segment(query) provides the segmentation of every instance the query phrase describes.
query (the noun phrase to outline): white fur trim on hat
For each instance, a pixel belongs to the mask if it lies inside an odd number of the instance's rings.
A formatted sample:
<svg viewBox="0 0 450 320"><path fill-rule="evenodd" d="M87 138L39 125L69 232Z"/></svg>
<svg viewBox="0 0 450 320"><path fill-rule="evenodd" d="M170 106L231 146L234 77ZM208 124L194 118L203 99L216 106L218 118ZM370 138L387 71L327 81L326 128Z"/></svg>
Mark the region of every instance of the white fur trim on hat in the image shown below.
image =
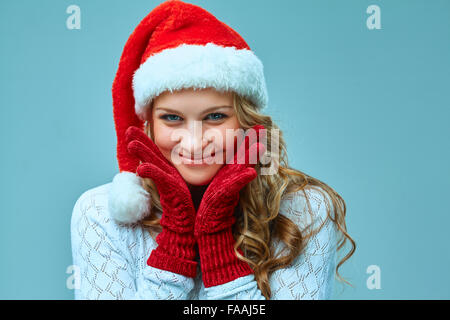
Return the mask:
<svg viewBox="0 0 450 320"><path fill-rule="evenodd" d="M116 221L128 224L138 222L150 214L150 194L141 186L141 178L134 173L123 171L123 172L116 174L112 182L111 188L109 189L108 202L108 207L111 217Z"/></svg>
<svg viewBox="0 0 450 320"><path fill-rule="evenodd" d="M263 70L263 64L251 50L232 47L224 47L210 42L205 45L193 45L183 44L175 48L166 49L149 57L135 72L133 78L133 87L135 102L135 111L140 119L145 119L146 108L151 100L165 91L173 91L185 88L204 88L213 87L220 91L233 91L255 103L259 109L264 109L268 102L268 95Z"/></svg>

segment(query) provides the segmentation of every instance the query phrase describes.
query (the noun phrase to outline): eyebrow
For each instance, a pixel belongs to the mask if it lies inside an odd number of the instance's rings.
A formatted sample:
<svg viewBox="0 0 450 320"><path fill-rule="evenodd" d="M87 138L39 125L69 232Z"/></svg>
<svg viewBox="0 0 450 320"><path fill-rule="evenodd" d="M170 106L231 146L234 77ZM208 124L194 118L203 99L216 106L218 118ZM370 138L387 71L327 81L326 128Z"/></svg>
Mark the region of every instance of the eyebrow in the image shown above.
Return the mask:
<svg viewBox="0 0 450 320"><path fill-rule="evenodd" d="M212 110L213 110L221 108L233 108L232 106L226 105L223 105L219 106L213 106L206 109L201 113L203 114L209 112ZM178 111L173 109L162 107L156 107L155 110L163 110L176 113L181 113Z"/></svg>

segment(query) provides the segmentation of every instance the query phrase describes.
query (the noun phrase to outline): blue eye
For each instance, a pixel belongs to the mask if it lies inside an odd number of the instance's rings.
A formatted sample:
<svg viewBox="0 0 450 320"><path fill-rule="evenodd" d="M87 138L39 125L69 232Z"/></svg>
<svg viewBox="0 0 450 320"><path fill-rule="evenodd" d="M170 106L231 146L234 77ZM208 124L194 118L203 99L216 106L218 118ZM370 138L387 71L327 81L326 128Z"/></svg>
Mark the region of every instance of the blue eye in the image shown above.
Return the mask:
<svg viewBox="0 0 450 320"><path fill-rule="evenodd" d="M182 119L178 116L173 114L165 114L167 115L163 115L159 118L169 121L176 121L180 119Z"/></svg>
<svg viewBox="0 0 450 320"><path fill-rule="evenodd" d="M207 118L212 119L210 120L216 121L221 120L227 117L228 116L222 113L212 113L208 115Z"/></svg>
<svg viewBox="0 0 450 320"><path fill-rule="evenodd" d="M208 115L207 115L205 119L206 120L218 121L228 117L226 114L220 113L212 113ZM182 118L174 114L164 114L166 115L161 115L160 118L161 119L171 122L180 121L182 120Z"/></svg>

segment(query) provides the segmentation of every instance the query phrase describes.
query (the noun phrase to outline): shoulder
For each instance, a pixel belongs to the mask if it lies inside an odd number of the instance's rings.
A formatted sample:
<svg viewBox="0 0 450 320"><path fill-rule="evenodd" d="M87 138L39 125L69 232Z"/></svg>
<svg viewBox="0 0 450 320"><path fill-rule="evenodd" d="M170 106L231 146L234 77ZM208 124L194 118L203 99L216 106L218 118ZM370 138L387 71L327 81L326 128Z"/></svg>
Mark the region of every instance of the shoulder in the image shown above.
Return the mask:
<svg viewBox="0 0 450 320"><path fill-rule="evenodd" d="M328 299L332 296L333 284L333 277L336 264L337 240L337 230L334 222L328 216L328 210L332 210L331 198L323 188L314 186L306 186L305 188L285 195L280 206L280 213L288 218L298 226L303 236L307 236L305 246L299 255L295 257L290 266L275 270L270 279L274 294L272 299ZM277 247L277 255L282 254L287 245L277 238L273 240Z"/></svg>
<svg viewBox="0 0 450 320"><path fill-rule="evenodd" d="M72 222L76 221L84 217L90 218L94 220L102 220L106 218L107 212L106 208L108 207L108 191L111 183L101 185L83 192L78 198L74 206L72 213Z"/></svg>
<svg viewBox="0 0 450 320"><path fill-rule="evenodd" d="M101 261L112 261L113 255L117 258L114 263L120 263L121 260L117 260L118 255L131 265L133 270L143 269L146 265L146 258L148 258L148 252L155 248L156 244L147 230L139 222L131 224L125 224L118 222L111 217L108 204L109 194L112 183L108 183L87 190L79 196L73 208L71 219L71 238L73 259L76 263L85 264L95 260L99 265Z"/></svg>
<svg viewBox="0 0 450 320"><path fill-rule="evenodd" d="M108 193L112 183L108 183L90 189L82 193L77 200L73 208L71 220L71 229L72 235L76 234L82 238L87 236L94 237L107 237L113 240L120 240L122 234L128 230L126 226L116 223L114 219L111 218L108 208Z"/></svg>
<svg viewBox="0 0 450 320"><path fill-rule="evenodd" d="M333 213L332 202L327 192L322 187L308 185L302 189L285 195L282 199L280 205L280 214L282 214L294 222L302 230L313 225L319 225L327 220L328 212Z"/></svg>

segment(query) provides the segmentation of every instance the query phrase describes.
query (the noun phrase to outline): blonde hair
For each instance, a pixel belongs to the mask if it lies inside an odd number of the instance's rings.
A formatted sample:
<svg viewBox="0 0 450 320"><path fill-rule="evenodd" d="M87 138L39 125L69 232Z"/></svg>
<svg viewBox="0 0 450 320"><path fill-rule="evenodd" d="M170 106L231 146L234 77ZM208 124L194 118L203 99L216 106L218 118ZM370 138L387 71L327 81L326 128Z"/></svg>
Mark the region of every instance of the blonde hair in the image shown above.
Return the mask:
<svg viewBox="0 0 450 320"><path fill-rule="evenodd" d="M351 245L350 250L336 266L336 274L339 280L352 285L339 274L340 266L352 256L356 248L356 244L347 232L345 220L346 212L346 206L342 197L327 184L300 171L289 167L285 142L281 131L269 116L261 114L250 101L233 92L234 109L241 128L246 130L257 124L263 125L267 130L267 150L271 151L271 129L279 129L278 172L272 175L260 175L260 170L262 166L259 162L254 169L258 172L257 177L241 190L239 204L241 211L232 230L236 240L234 249L238 258L247 262L252 267L259 289L266 299L270 299L271 293L269 278L274 271L289 266L295 258L301 254L306 246L308 239L319 232L328 218L335 224L340 232L340 236L337 246L338 251L343 248L348 240ZM286 195L302 190L308 203L309 213L312 214L309 200L305 191L305 186L315 186L323 189L332 201L333 215L331 215L330 205L327 203L327 218L317 229L310 232L301 231L297 225L285 215L279 214L281 201ZM153 237L161 228L156 212L162 212L159 195L155 185L151 179L142 179L144 188L151 194L151 215L140 223L148 228ZM282 252L287 250L287 254L275 256L275 249L272 242L275 238L279 239L285 246ZM153 140L153 133L149 122L145 126L145 132ZM244 251L244 257L237 251L238 246Z"/></svg>

